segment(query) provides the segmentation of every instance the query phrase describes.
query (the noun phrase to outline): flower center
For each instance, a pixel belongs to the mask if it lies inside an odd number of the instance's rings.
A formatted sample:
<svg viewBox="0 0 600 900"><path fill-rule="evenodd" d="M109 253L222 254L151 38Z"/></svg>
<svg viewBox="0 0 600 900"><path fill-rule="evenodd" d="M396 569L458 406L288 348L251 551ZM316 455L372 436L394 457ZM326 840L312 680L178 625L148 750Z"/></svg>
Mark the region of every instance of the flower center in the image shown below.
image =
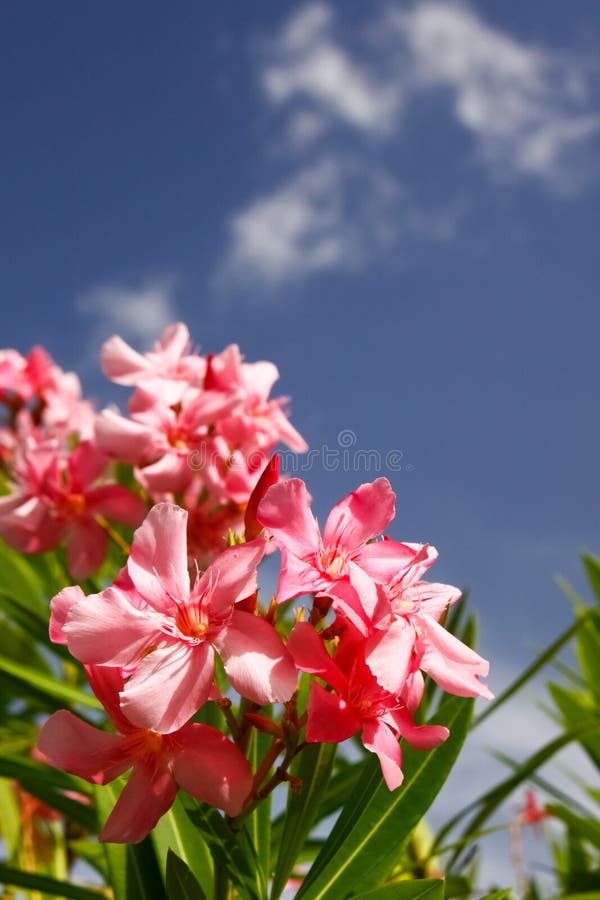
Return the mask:
<svg viewBox="0 0 600 900"><path fill-rule="evenodd" d="M332 578L335 579L342 577L347 574L348 564L348 557L336 548L332 549L324 549L321 553L319 562L321 570Z"/></svg>
<svg viewBox="0 0 600 900"><path fill-rule="evenodd" d="M86 499L84 494L78 493L72 493L67 495L64 501L65 509L68 515L76 516L80 516L84 514L86 507Z"/></svg>
<svg viewBox="0 0 600 900"><path fill-rule="evenodd" d="M183 607L178 610L176 618L176 626L180 633L187 637L194 639L200 639L205 637L209 629L209 620L205 613L196 607Z"/></svg>

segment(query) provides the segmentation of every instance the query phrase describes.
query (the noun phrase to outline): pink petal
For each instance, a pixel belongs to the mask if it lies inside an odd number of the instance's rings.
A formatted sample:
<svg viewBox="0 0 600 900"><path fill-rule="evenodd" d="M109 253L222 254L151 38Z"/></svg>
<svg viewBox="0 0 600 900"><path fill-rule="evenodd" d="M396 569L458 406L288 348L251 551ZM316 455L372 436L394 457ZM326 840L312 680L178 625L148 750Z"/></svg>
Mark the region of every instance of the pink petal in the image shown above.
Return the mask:
<svg viewBox="0 0 600 900"><path fill-rule="evenodd" d="M377 719L367 719L363 722L362 741L365 748L378 756L381 766L383 776L389 790L394 790L402 784L403 778L401 767L402 758L399 743L387 725Z"/></svg>
<svg viewBox="0 0 600 900"><path fill-rule="evenodd" d="M479 681L478 676L487 676L489 669L489 663L440 625L430 615L420 615L415 617L422 632L422 642L424 646L421 668L432 676L438 685L448 692L459 696L472 697L481 696L492 700L493 695L486 685Z"/></svg>
<svg viewBox="0 0 600 900"><path fill-rule="evenodd" d="M102 784L108 783L132 766L132 758L127 754L124 739L121 735L107 733L92 726L65 710L60 710L52 715L42 727L38 739L38 748L50 764L93 783Z"/></svg>
<svg viewBox="0 0 600 900"><path fill-rule="evenodd" d="M219 633L214 642L221 656L227 674L235 690L243 696L261 705L272 702L280 702L289 700L297 686L297 672L291 656L287 651L273 626L264 620L250 613L235 610L229 625Z"/></svg>
<svg viewBox="0 0 600 900"><path fill-rule="evenodd" d="M281 563L280 574L277 589L277 601L281 603L298 596L327 590L328 582L322 575L312 562L306 562L290 553L283 547L281 553Z"/></svg>
<svg viewBox="0 0 600 900"><path fill-rule="evenodd" d="M244 515L245 534L247 541L259 536L263 529L262 525L257 518L257 513L258 505L265 495L269 487L279 482L280 466L280 458L278 454L274 454L272 458L268 461L258 481L249 498Z"/></svg>
<svg viewBox="0 0 600 900"><path fill-rule="evenodd" d="M103 563L106 551L107 537L103 529L94 519L82 516L76 519L69 525L67 533L67 563L69 571L75 580L80 581L88 577L99 569Z"/></svg>
<svg viewBox="0 0 600 900"><path fill-rule="evenodd" d="M73 604L63 628L71 653L85 663L95 665L125 666L135 661L150 647L158 643L162 618L150 611L137 609L130 604L123 592L113 587L109 587L99 594L82 598Z"/></svg>
<svg viewBox="0 0 600 900"><path fill-rule="evenodd" d="M354 561L372 578L379 583L387 584L400 572L412 563L416 554L415 549L407 544L385 540L371 543L361 547L359 551L353 555Z"/></svg>
<svg viewBox="0 0 600 900"><path fill-rule="evenodd" d="M214 650L206 643L194 646L184 642L177 642L155 649L140 662L121 694L121 708L126 718L139 727L163 733L169 733L178 730L195 714L208 698L211 689L214 673Z"/></svg>
<svg viewBox="0 0 600 900"><path fill-rule="evenodd" d="M160 818L173 804L178 789L172 775L166 766L149 768L141 764L136 765L125 787L99 836L99 840L103 842L128 843L137 843L144 839L154 827Z"/></svg>
<svg viewBox="0 0 600 900"><path fill-rule="evenodd" d="M120 696L124 683L123 671L120 667L94 666L87 665L85 669L91 687L96 697L102 704L116 729L124 735L136 730L122 712L119 704Z"/></svg>
<svg viewBox="0 0 600 900"><path fill-rule="evenodd" d="M147 512L147 506L140 496L120 485L104 485L88 492L86 496L87 507L90 513L114 520L135 528L141 524Z"/></svg>
<svg viewBox="0 0 600 900"><path fill-rule="evenodd" d="M111 409L105 409L96 418L95 436L97 443L101 450L123 462L135 465L147 463L156 458L159 452L156 448L156 440L151 429L146 425L124 418Z"/></svg>
<svg viewBox="0 0 600 900"><path fill-rule="evenodd" d="M268 397L274 384L279 378L279 372L276 366L272 363L268 361L260 361L253 363L243 363L242 368L243 378L244 384L249 393L259 397L265 401Z"/></svg>
<svg viewBox="0 0 600 900"><path fill-rule="evenodd" d="M316 682L313 682L310 688L306 737L307 742L332 742L339 743L354 735L361 727L360 719L351 707L344 700L329 692Z"/></svg>
<svg viewBox="0 0 600 900"><path fill-rule="evenodd" d="M369 632L371 624L368 616L362 604L361 599L356 589L346 577L332 582L326 588L318 593L322 596L330 596L333 600L333 608L336 613L348 619L351 623L361 634L366 636Z"/></svg>
<svg viewBox="0 0 600 900"><path fill-rule="evenodd" d="M177 784L192 796L216 808L224 810L227 815L234 816L239 814L252 788L252 773L249 763L236 746L217 730L202 724L192 723L183 727L174 738L177 746L172 763L174 776Z"/></svg>
<svg viewBox="0 0 600 900"><path fill-rule="evenodd" d="M403 593L403 597L410 601L418 601L424 613L431 615L437 622L447 608L459 600L462 592L457 588L446 584L419 581L408 586Z"/></svg>
<svg viewBox="0 0 600 900"><path fill-rule="evenodd" d="M431 749L437 747L446 740L450 732L445 726L428 725L416 726L412 720L408 710L400 708L391 713L399 733L410 745L418 749Z"/></svg>
<svg viewBox="0 0 600 900"><path fill-rule="evenodd" d="M174 504L160 503L152 508L143 523L135 533L127 566L131 579L139 592L157 611L172 612L174 604L188 601L190 587L187 565L187 512Z"/></svg>
<svg viewBox="0 0 600 900"><path fill-rule="evenodd" d="M392 622L387 630L375 632L366 641L366 662L379 684L395 696L399 695L405 685L410 669L413 650L416 639L415 629L403 619L399 619Z"/></svg>
<svg viewBox="0 0 600 900"><path fill-rule="evenodd" d="M311 512L309 495L305 483L299 479L292 479L285 482L281 482L271 487L258 507L258 519L275 538L277 543L287 549L292 555L302 558L310 557L316 553L319 547L319 531L316 521Z"/></svg>
<svg viewBox="0 0 600 900"><path fill-rule="evenodd" d="M152 369L151 365L147 359L128 345L118 336L113 336L104 343L101 350L101 364L103 373L111 380L119 384L126 385L136 384L140 377Z"/></svg>
<svg viewBox="0 0 600 900"><path fill-rule="evenodd" d="M83 441L70 453L67 461L69 481L69 492L74 493L84 493L87 487L99 478L105 470L108 459L91 441Z"/></svg>
<svg viewBox="0 0 600 900"><path fill-rule="evenodd" d="M326 548L337 546L351 551L356 549L372 538L382 533L395 515L395 495L388 480L384 478L379 478L371 483L364 484L341 501L332 509L326 523L323 535L323 544Z"/></svg>
<svg viewBox="0 0 600 900"><path fill-rule="evenodd" d="M50 638L54 643L63 644L68 644L68 639L63 630L69 612L74 603L79 600L84 600L85 596L80 586L73 586L65 588L52 598L50 605L51 610L51 614L49 626L49 634Z"/></svg>
<svg viewBox="0 0 600 900"><path fill-rule="evenodd" d="M148 491L153 494L168 493L177 493L186 490L193 478L193 471L189 464L189 453L188 449L178 450L170 448L160 459L136 470L136 477L139 483Z"/></svg>
<svg viewBox="0 0 600 900"><path fill-rule="evenodd" d="M264 554L266 543L264 537L226 549L216 558L193 588L192 598L207 592L207 609L211 617L219 618L229 616L234 603L247 597L254 593L257 587L257 567Z"/></svg>
<svg viewBox="0 0 600 900"><path fill-rule="evenodd" d="M305 672L321 677L340 694L345 694L347 687L347 680L345 676L328 653L322 639L317 633L312 625L307 622L297 622L288 638L287 649L291 654L298 669Z"/></svg>

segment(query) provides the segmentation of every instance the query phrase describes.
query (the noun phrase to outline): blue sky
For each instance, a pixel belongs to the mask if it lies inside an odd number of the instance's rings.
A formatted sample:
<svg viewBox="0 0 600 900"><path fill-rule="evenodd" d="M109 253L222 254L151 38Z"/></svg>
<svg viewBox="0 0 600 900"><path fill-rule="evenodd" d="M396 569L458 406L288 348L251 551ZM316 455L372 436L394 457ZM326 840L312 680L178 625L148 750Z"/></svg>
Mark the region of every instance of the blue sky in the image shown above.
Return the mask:
<svg viewBox="0 0 600 900"><path fill-rule="evenodd" d="M581 584L577 554L585 546L600 553L598 502L598 243L600 112L600 11L593 0L567 4L400 2L214 4L142 2L89 4L5 3L0 11L0 105L2 116L3 345L25 349L42 342L65 368L76 368L98 403L126 401L100 375L96 356L102 340L117 331L140 348L149 346L167 322L181 318L206 353L236 340L249 360L274 359L281 371L280 392L293 396L293 420L313 448L341 449L339 434L350 430L352 447L381 453L382 471L327 471L319 458L306 475L320 517L355 484L386 473L399 494L395 538L432 541L440 549L437 578L473 587L472 603L480 614L482 650L491 658L493 689L568 622L569 609L551 578L558 571ZM385 468L389 450L400 470Z"/></svg>

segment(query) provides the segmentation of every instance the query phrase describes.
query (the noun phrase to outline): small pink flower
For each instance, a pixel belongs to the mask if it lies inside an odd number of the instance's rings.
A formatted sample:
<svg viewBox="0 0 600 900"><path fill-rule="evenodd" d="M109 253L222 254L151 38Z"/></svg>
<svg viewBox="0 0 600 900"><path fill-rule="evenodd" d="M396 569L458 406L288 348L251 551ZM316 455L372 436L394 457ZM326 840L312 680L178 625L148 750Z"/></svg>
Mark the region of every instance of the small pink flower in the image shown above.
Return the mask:
<svg viewBox="0 0 600 900"><path fill-rule="evenodd" d="M37 746L49 764L67 771L95 784L109 783L128 769L132 769L128 782L100 834L99 840L107 842L136 843L144 839L174 802L178 786L195 797L233 816L239 814L252 786L252 773L248 762L235 745L215 729L202 724L192 723L168 735L137 727L127 720L117 701L124 682L118 669L88 667L88 676L95 694L103 704L118 734L98 730L65 710L54 713L42 727Z"/></svg>
<svg viewBox="0 0 600 900"><path fill-rule="evenodd" d="M489 663L439 624L439 620L444 611L460 598L460 591L451 585L427 582L421 577L437 558L436 550L425 544L407 567L399 572L388 584L376 587L389 604L388 611L374 625L366 644L366 661L379 683L388 690L396 692L402 689L410 673L419 668L430 675L443 690L458 696L492 698L493 694L478 677L488 675Z"/></svg>
<svg viewBox="0 0 600 900"><path fill-rule="evenodd" d="M364 659L364 644L352 638L346 647L343 638L333 658L329 656L322 640L310 624L301 622L294 627L287 645L299 669L323 679L334 691L329 691L313 681L310 688L306 737L307 742L342 742L361 730L361 739L365 748L378 756L387 786L391 791L402 783L401 754L398 738L403 737L414 747L430 750L448 738L449 730L442 726L415 726L408 704L400 694L395 695L382 688L372 674Z"/></svg>
<svg viewBox="0 0 600 900"><path fill-rule="evenodd" d="M201 387L204 379L206 368L206 360L198 354L190 352L189 330L184 323L173 323L167 327L152 351L142 354L137 352L118 336L114 336L103 344L101 355L101 363L104 374L113 381L122 385L144 385L146 389L162 396L168 394L170 404L180 401L180 392L190 385Z"/></svg>
<svg viewBox="0 0 600 900"><path fill-rule="evenodd" d="M112 519L133 527L138 525L143 518L146 506L139 496L124 487L114 484L96 484L103 474L108 460L91 442L82 442L65 458L52 442L25 450L16 465L14 492L0 498L0 535L12 546L24 553L44 552L55 548L65 538L69 570L76 580L86 578L100 567L106 553L107 535L97 517Z"/></svg>
<svg viewBox="0 0 600 900"><path fill-rule="evenodd" d="M271 623L238 607L238 603L256 591L256 568L264 553L264 538L225 550L191 586L188 572L186 534L187 512L174 505L163 503L154 506L134 536L126 574L130 581L129 587L123 578L99 594L86 598L68 598L67 611L61 606L70 652L84 663L106 666L131 667L134 671L122 690L121 707L135 725L167 733L179 729L207 700L212 690L216 652L220 656L233 687L243 696L259 704L290 699L298 679L293 661Z"/></svg>
<svg viewBox="0 0 600 900"><path fill-rule="evenodd" d="M384 613L379 607L383 597L377 594L374 584L386 582L413 560L419 548L412 545L388 541L373 541L388 525L394 516L395 496L387 479L378 477L374 482L362 485L334 507L328 516L322 536L310 509L310 499L304 482L298 479L281 482L270 488L258 509L258 518L282 550L282 563L278 589L278 601L284 601L306 592L333 597L334 607L350 619L365 634L373 618Z"/></svg>

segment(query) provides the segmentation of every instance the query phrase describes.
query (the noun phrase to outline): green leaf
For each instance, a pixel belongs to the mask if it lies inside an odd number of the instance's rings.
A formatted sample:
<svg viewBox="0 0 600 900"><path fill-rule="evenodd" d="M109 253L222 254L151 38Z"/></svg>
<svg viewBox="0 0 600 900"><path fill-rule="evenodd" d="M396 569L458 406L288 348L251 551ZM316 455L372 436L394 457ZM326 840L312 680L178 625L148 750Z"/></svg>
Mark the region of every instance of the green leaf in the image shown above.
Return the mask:
<svg viewBox="0 0 600 900"><path fill-rule="evenodd" d="M73 857L77 857L82 859L99 872L102 877L104 882L108 883L109 877L106 861L104 846L95 840L82 838L68 840L68 848Z"/></svg>
<svg viewBox="0 0 600 900"><path fill-rule="evenodd" d="M170 810L165 813L153 830L151 835L157 855L164 872L167 870L170 851L174 851L179 859L190 869L193 875L210 897L213 892L213 864L211 855L206 843L191 821L179 793L174 803Z"/></svg>
<svg viewBox="0 0 600 900"><path fill-rule="evenodd" d="M88 795L91 788L87 783L76 777L28 759L12 757L0 757L0 775L17 779L24 790L50 807L62 813L72 820L91 830L96 830L97 820L95 809L91 806L66 795L63 791L74 791Z"/></svg>
<svg viewBox="0 0 600 900"><path fill-rule="evenodd" d="M8 779L0 778L0 835L5 846L8 851L9 859L13 858L19 845L21 831L20 810L17 801L13 784Z"/></svg>
<svg viewBox="0 0 600 900"><path fill-rule="evenodd" d="M186 809L191 820L198 828L211 849L216 866L221 867L236 886L242 897L252 900L265 900L267 887L257 883L257 872L261 871L254 847L245 828L238 832L233 832L224 819L216 810L204 804L197 804L193 809L186 804Z"/></svg>
<svg viewBox="0 0 600 900"><path fill-rule="evenodd" d="M512 892L510 889L505 889L503 890L497 890L481 898L481 900L510 900Z"/></svg>
<svg viewBox="0 0 600 900"><path fill-rule="evenodd" d="M589 721L598 717L598 710L590 695L583 692L569 691L557 685L549 684L548 689L555 703L562 715L565 725L571 729L575 729L583 721ZM594 730L588 734L581 736L579 742L597 768L600 770L600 732Z"/></svg>
<svg viewBox="0 0 600 900"><path fill-rule="evenodd" d="M22 887L54 896L69 898L69 900L106 900L106 894L102 892L83 887L67 882L49 877L28 872L0 863L0 883L7 886Z"/></svg>
<svg viewBox="0 0 600 900"><path fill-rule="evenodd" d="M266 894L266 886L270 876L271 860L271 804L272 798L271 795L262 800L246 821L245 828L255 851L259 866L257 870L257 890ZM252 729L247 755L253 771L255 772L271 745L273 738L269 735ZM268 717L272 712L272 707L267 707L261 712Z"/></svg>
<svg viewBox="0 0 600 900"><path fill-rule="evenodd" d="M166 867L166 889L168 900L207 900L207 896L200 886L197 880L188 866L182 859L169 849L167 856Z"/></svg>
<svg viewBox="0 0 600 900"><path fill-rule="evenodd" d="M355 895L356 900L444 900L444 879L418 879L409 881L401 881L383 886L367 892Z"/></svg>
<svg viewBox="0 0 600 900"><path fill-rule="evenodd" d="M9 547L4 541L0 539L0 566L2 573L2 586L3 592L21 600L23 604L42 610L48 606L47 601L43 601L44 587L43 583L36 571L32 556L26 556Z"/></svg>
<svg viewBox="0 0 600 900"><path fill-rule="evenodd" d="M597 557L589 553L582 554L582 559L589 581L598 601L600 601L600 559Z"/></svg>
<svg viewBox="0 0 600 900"><path fill-rule="evenodd" d="M270 895L271 899L278 898L283 891L298 855L303 846L318 815L320 798L329 780L335 756L337 744L311 744L303 749L292 772L301 779L302 785L300 792L289 791L288 799L282 837Z"/></svg>
<svg viewBox="0 0 600 900"><path fill-rule="evenodd" d="M566 745L587 735L600 730L600 722L595 722L565 733L556 738L537 751L524 762L519 767L513 774L459 811L440 831L436 837L434 848L434 853L449 831L453 829L462 818L470 812L479 808L462 833L461 840L482 828L483 824L510 794ZM456 851L448 864L448 871L456 860L459 851Z"/></svg>
<svg viewBox="0 0 600 900"><path fill-rule="evenodd" d="M558 896L552 899L554 900L600 900L600 891L593 890L588 892L565 894L561 894L559 898Z"/></svg>
<svg viewBox="0 0 600 900"><path fill-rule="evenodd" d="M579 816L563 805L557 804L548 804L546 807L549 813L563 821L574 832L600 849L600 825L596 820Z"/></svg>
<svg viewBox="0 0 600 900"><path fill-rule="evenodd" d="M60 701L69 705L82 705L96 709L102 709L102 706L93 694L85 692L79 688L63 682L48 673L41 673L23 663L8 659L0 656L0 672L5 674L18 681L27 688L32 689L35 695Z"/></svg>
<svg viewBox="0 0 600 900"><path fill-rule="evenodd" d="M386 879L396 864L404 842L439 792L458 754L468 730L473 704L472 700L452 697L436 714L436 723L445 725L451 730L448 740L433 751L423 752L407 746L403 748L405 780L400 788L391 794L382 778L378 759L374 756L367 760L360 782L347 803L298 894L306 900L336 900L356 891L371 888Z"/></svg>
<svg viewBox="0 0 600 900"><path fill-rule="evenodd" d="M535 661L509 685L506 689L475 718L472 724L472 728L477 727L524 686L546 665L552 660L562 647L566 645L586 622L589 615L585 614L580 617L555 640L549 647L538 656Z"/></svg>
<svg viewBox="0 0 600 900"><path fill-rule="evenodd" d="M109 882L114 892L114 900L132 900L132 898L144 898L144 900L164 900L164 885L150 838L146 838L142 843L132 845L109 843L103 843L109 875ZM105 821L117 802L121 783L117 784L113 783L102 786L95 786L95 794L101 820Z"/></svg>

